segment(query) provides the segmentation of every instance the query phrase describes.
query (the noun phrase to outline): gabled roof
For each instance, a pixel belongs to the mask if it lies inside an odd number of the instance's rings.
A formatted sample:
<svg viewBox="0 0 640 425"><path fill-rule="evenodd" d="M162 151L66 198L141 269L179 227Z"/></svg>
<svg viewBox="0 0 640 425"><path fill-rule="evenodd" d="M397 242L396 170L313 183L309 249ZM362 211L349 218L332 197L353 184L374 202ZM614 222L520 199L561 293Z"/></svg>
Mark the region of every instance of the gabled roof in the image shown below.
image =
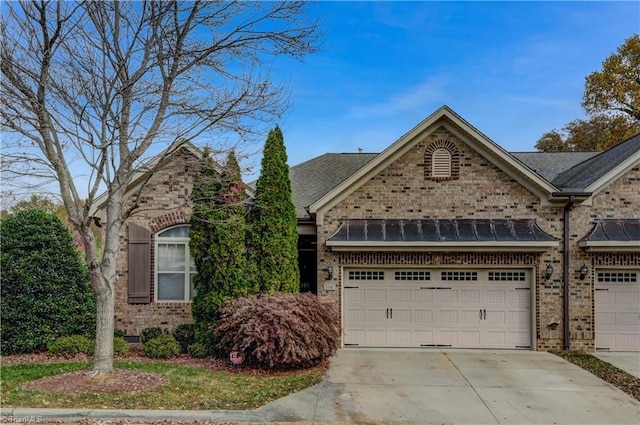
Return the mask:
<svg viewBox="0 0 640 425"><path fill-rule="evenodd" d="M562 189L571 189L578 188L588 192L595 192L634 166L640 164L640 134L639 134L593 157L560 174L553 180L553 184Z"/></svg>
<svg viewBox="0 0 640 425"><path fill-rule="evenodd" d="M130 193L138 187L144 180L148 173L157 167L166 159L180 150L185 149L199 159L202 155L202 150L189 141L183 140L179 140L172 144L159 154L155 156L137 168L131 180L128 185L127 192ZM103 221L106 220L106 213L103 209L106 205L108 197L108 191L106 191L96 197L89 211L89 216L98 218Z"/></svg>
<svg viewBox="0 0 640 425"><path fill-rule="evenodd" d="M600 151L594 151L590 152L512 152L511 154L526 165L535 172L546 179L547 181L552 182L558 175L579 164L601 153Z"/></svg>
<svg viewBox="0 0 640 425"><path fill-rule="evenodd" d="M458 115L446 105L440 108L404 135L364 166L314 202L309 207L309 212L316 215L317 221L321 221L324 211L335 205L363 184L389 164L396 160L418 143L430 132L442 126L460 138L468 145L477 151L488 160L538 196L544 204L552 194L558 191L556 187L514 157Z"/></svg>
<svg viewBox="0 0 640 425"><path fill-rule="evenodd" d="M328 153L296 165L290 168L290 177L292 188L292 196L298 218L309 218L306 208L353 174L379 154L375 153Z"/></svg>

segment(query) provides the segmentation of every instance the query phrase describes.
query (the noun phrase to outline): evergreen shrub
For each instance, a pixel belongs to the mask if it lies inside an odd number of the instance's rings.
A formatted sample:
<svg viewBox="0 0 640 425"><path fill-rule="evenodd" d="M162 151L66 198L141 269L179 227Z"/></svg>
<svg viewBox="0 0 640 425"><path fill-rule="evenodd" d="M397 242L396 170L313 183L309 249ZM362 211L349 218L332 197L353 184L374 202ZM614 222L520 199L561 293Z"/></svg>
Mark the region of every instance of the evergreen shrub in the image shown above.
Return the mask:
<svg viewBox="0 0 640 425"><path fill-rule="evenodd" d="M180 346L173 336L166 333L164 333L154 338L149 340L144 344L143 349L145 356L152 358L161 358L165 359L177 356L180 354Z"/></svg>
<svg viewBox="0 0 640 425"><path fill-rule="evenodd" d="M180 344L181 350L184 354L188 352L188 347L195 342L195 334L194 325L190 323L178 325L173 331L172 334L178 343Z"/></svg>
<svg viewBox="0 0 640 425"><path fill-rule="evenodd" d="M95 299L89 283L90 279L86 266L67 229L57 216L36 210L24 210L9 216L0 223L0 284L2 293L0 299L0 351L2 355L31 352L46 348L47 344L62 336L83 335L95 331L96 321Z"/></svg>
<svg viewBox="0 0 640 425"><path fill-rule="evenodd" d="M337 311L333 305L321 302L314 294L286 294L279 294L239 299L227 304L220 309L220 318L215 326L215 336L219 350L225 354L238 350L244 354L246 362L255 366L272 369L294 369L314 366L329 358L336 352L339 342L339 332Z"/></svg>
<svg viewBox="0 0 640 425"><path fill-rule="evenodd" d="M194 343L189 345L187 350L188 354L192 357L198 358L202 358L207 357L208 353L208 350L206 346L201 343L196 342Z"/></svg>
<svg viewBox="0 0 640 425"><path fill-rule="evenodd" d="M118 357L127 355L130 347L126 340L122 337L114 337L113 345L114 351L114 356Z"/></svg>
<svg viewBox="0 0 640 425"><path fill-rule="evenodd" d="M49 355L67 357L73 357L81 353L89 355L93 354L93 345L91 340L84 336L80 335L73 335L71 336L66 336L58 338L47 345L47 351Z"/></svg>
<svg viewBox="0 0 640 425"><path fill-rule="evenodd" d="M168 334L168 330L163 330L162 328L158 327L148 327L150 328L145 328L141 330L140 335L140 341L143 345L144 344L152 339L156 338L161 335L164 334Z"/></svg>

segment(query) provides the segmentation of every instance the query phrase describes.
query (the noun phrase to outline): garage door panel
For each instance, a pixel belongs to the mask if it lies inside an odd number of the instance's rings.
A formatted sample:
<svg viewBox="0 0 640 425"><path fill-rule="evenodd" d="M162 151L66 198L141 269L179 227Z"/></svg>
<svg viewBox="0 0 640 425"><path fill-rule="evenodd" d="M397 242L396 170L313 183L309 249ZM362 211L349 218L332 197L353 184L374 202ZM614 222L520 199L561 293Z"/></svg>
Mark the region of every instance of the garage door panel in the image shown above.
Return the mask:
<svg viewBox="0 0 640 425"><path fill-rule="evenodd" d="M479 309L475 309L471 310L464 310L460 311L460 323L465 324L476 324L476 325L480 323L480 313Z"/></svg>
<svg viewBox="0 0 640 425"><path fill-rule="evenodd" d="M350 289L345 289L344 294L344 301L351 303L359 303L364 302L366 298L365 296L366 292L364 289L354 288L348 288Z"/></svg>
<svg viewBox="0 0 640 425"><path fill-rule="evenodd" d="M458 322L458 310L440 310L439 315L439 323L442 324L457 324Z"/></svg>
<svg viewBox="0 0 640 425"><path fill-rule="evenodd" d="M412 293L412 301L416 302L417 303L432 303L434 300L434 292L433 290L421 289L414 289Z"/></svg>
<svg viewBox="0 0 640 425"><path fill-rule="evenodd" d="M458 295L460 304L472 304L477 305L480 301L480 290L459 290Z"/></svg>
<svg viewBox="0 0 640 425"><path fill-rule="evenodd" d="M385 323L387 320L387 313L386 309L378 308L380 309L371 309L371 308L366 311L366 321L369 323Z"/></svg>
<svg viewBox="0 0 640 425"><path fill-rule="evenodd" d="M614 351L640 351L640 270L630 270L598 270L596 274L595 299L595 317L596 349Z"/></svg>
<svg viewBox="0 0 640 425"><path fill-rule="evenodd" d="M384 288L377 288L375 289L368 289L366 292L366 299L364 299L368 302L386 302L387 300L387 295L388 291Z"/></svg>
<svg viewBox="0 0 640 425"><path fill-rule="evenodd" d="M374 279L368 281L361 279L349 281L351 271L347 271L344 294L345 343L366 346L410 347L431 346L446 346L470 348L514 348L530 346L530 291L516 289L528 285L527 281L510 282L511 275L521 276L524 272L513 271L496 281L488 281L486 272L442 272L432 269L430 279L410 280L406 276L418 275L417 271L408 271L404 274L385 272L386 280ZM427 276L429 272L420 270L420 278ZM361 322L363 315L364 310L365 323ZM357 297L350 294L357 291Z"/></svg>
<svg viewBox="0 0 640 425"><path fill-rule="evenodd" d="M403 323L408 324L412 322L412 317L411 310L407 309L402 309L394 308L392 312L392 315L393 323Z"/></svg>
<svg viewBox="0 0 640 425"><path fill-rule="evenodd" d="M458 331L457 345L461 347L478 347L480 344L480 331Z"/></svg>
<svg viewBox="0 0 640 425"><path fill-rule="evenodd" d="M354 324L359 323L365 323L366 321L366 316L365 318L366 313L364 308L359 308L361 309L352 308L354 309L350 309L345 312L345 320L346 322Z"/></svg>
<svg viewBox="0 0 640 425"><path fill-rule="evenodd" d="M390 291L391 296L389 297L389 301L393 302L402 303L410 303L412 300L412 290L409 288L405 289L394 289Z"/></svg>
<svg viewBox="0 0 640 425"><path fill-rule="evenodd" d="M413 339L412 344L413 346L432 345L434 344L434 330L417 330L413 332Z"/></svg>
<svg viewBox="0 0 640 425"><path fill-rule="evenodd" d="M419 323L433 323L434 313L433 315L433 310L414 310L413 313L413 321Z"/></svg>

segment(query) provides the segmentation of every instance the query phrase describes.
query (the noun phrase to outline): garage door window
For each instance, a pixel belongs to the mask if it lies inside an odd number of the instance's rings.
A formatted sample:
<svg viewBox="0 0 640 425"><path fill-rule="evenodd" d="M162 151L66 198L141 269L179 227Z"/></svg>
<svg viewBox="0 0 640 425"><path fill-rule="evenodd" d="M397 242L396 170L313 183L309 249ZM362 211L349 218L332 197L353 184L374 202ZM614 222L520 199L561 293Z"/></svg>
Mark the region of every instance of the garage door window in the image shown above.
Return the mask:
<svg viewBox="0 0 640 425"><path fill-rule="evenodd" d="M502 271L500 272L488 271L488 281L526 281L526 273L524 272Z"/></svg>
<svg viewBox="0 0 640 425"><path fill-rule="evenodd" d="M441 280L446 281L478 281L478 272L460 271L442 271L441 274Z"/></svg>
<svg viewBox="0 0 640 425"><path fill-rule="evenodd" d="M402 281L426 281L430 280L430 271L396 271L394 274L395 280Z"/></svg>
<svg viewBox="0 0 640 425"><path fill-rule="evenodd" d="M360 270L352 270L354 271L349 271L348 276L349 280L384 280L384 271Z"/></svg>
<svg viewBox="0 0 640 425"><path fill-rule="evenodd" d="M597 274L598 282L605 283L638 283L637 273L633 272L600 272Z"/></svg>

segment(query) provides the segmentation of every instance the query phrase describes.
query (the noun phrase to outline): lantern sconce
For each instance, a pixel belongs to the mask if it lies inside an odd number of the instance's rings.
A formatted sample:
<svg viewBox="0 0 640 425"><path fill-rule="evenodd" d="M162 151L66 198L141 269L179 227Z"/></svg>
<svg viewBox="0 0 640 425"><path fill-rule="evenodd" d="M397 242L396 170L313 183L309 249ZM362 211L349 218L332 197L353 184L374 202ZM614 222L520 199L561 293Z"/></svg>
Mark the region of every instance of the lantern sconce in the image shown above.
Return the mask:
<svg viewBox="0 0 640 425"><path fill-rule="evenodd" d="M546 267L544 276L545 280L549 280L552 275L554 270L550 262Z"/></svg>
<svg viewBox="0 0 640 425"><path fill-rule="evenodd" d="M334 269L332 265L328 265L326 269L328 277L328 280L332 280L334 275Z"/></svg>
<svg viewBox="0 0 640 425"><path fill-rule="evenodd" d="M588 273L588 267L587 265L583 263L583 264L580 268L580 279L583 280L584 280Z"/></svg>

